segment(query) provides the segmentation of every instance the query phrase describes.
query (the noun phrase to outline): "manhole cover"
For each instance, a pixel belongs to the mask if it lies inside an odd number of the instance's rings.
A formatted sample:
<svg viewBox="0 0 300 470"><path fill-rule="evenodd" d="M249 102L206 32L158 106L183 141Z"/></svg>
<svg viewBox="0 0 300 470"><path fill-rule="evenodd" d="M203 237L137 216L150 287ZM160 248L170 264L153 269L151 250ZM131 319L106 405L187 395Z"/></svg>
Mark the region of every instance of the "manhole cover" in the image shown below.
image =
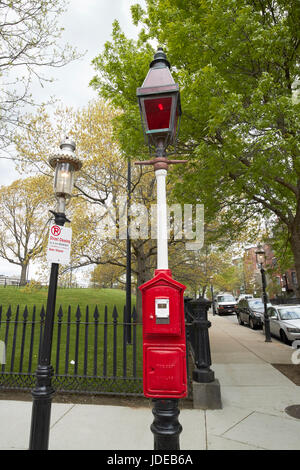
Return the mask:
<svg viewBox="0 0 300 470"><path fill-rule="evenodd" d="M294 405L288 406L285 410L286 413L292 417L299 419L300 419L300 405L298 404L299 405Z"/></svg>

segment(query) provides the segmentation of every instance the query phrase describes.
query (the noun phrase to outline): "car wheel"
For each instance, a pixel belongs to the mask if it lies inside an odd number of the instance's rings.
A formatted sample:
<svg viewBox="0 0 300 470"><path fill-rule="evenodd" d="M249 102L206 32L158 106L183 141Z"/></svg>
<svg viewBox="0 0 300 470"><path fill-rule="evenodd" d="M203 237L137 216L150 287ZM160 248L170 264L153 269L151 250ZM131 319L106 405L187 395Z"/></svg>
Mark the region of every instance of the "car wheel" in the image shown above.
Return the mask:
<svg viewBox="0 0 300 470"><path fill-rule="evenodd" d="M290 342L287 337L286 333L282 330L280 330L280 338L282 342L288 345L290 344Z"/></svg>
<svg viewBox="0 0 300 470"><path fill-rule="evenodd" d="M253 320L251 317L249 320L249 324L250 328L254 330L255 329L255 325Z"/></svg>
<svg viewBox="0 0 300 470"><path fill-rule="evenodd" d="M237 315L237 317L239 325L244 325L244 323L241 319L240 315Z"/></svg>

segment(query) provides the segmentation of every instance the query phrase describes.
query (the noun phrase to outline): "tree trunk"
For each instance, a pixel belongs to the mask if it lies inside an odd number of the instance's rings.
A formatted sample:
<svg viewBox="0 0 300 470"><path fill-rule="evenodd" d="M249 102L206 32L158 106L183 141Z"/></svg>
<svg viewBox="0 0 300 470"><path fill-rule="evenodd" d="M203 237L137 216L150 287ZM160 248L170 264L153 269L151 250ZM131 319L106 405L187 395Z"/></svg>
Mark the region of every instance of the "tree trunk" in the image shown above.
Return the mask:
<svg viewBox="0 0 300 470"><path fill-rule="evenodd" d="M137 267L137 275L136 298L136 304L137 316L138 322L142 322L142 297L140 292L139 287L146 282L151 279L155 272L151 272L149 260L147 256L144 252L144 245L140 245L135 247L135 252Z"/></svg>
<svg viewBox="0 0 300 470"><path fill-rule="evenodd" d="M20 282L20 286L22 286L26 285L27 277L27 275L28 263L24 264L21 265L21 273Z"/></svg>

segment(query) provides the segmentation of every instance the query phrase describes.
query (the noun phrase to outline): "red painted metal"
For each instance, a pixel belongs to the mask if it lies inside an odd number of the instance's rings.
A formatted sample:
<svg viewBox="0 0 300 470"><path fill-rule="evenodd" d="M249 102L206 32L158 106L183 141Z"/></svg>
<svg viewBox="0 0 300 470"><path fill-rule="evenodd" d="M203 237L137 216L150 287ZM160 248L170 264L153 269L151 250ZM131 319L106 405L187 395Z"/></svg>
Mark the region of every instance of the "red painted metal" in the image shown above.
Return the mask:
<svg viewBox="0 0 300 470"><path fill-rule="evenodd" d="M143 317L143 380L144 396L151 398L183 398L187 394L186 349L183 294L186 287L173 279L170 270L156 270L154 278L143 284L140 288L142 295Z"/></svg>

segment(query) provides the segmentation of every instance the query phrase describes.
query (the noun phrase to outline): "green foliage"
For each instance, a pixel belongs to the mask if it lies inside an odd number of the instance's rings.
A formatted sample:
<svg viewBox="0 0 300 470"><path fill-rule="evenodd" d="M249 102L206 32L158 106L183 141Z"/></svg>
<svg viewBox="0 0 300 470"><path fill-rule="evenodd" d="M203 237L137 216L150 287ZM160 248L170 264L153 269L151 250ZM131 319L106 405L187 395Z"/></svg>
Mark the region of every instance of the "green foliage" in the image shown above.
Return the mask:
<svg viewBox="0 0 300 470"><path fill-rule="evenodd" d="M182 202L202 202L205 207L205 222L219 220L218 236L226 237L231 242L245 227L248 220L259 220L263 217L275 216L287 229L294 257L298 261L300 278L300 253L296 242L300 237L300 192L299 141L300 103L294 99L300 72L299 41L300 8L298 0L196 0L192 1L172 0L146 0L146 10L136 5L131 8L134 24L144 27L136 44L126 39L115 23L112 43L108 43L104 52L95 64L100 74L93 82L99 86L99 91L124 110L119 122L119 135L126 151L137 151L141 144L136 127L140 127L133 100L136 87L141 85L153 52L148 44L154 39L163 47L173 67L172 74L180 86L183 112L181 124L179 147L189 153L189 164L183 173L179 167L172 172L176 199Z"/></svg>
<svg viewBox="0 0 300 470"><path fill-rule="evenodd" d="M41 288L42 290L42 286L40 282L32 280L23 287L20 290L21 293L31 293L39 291Z"/></svg>

